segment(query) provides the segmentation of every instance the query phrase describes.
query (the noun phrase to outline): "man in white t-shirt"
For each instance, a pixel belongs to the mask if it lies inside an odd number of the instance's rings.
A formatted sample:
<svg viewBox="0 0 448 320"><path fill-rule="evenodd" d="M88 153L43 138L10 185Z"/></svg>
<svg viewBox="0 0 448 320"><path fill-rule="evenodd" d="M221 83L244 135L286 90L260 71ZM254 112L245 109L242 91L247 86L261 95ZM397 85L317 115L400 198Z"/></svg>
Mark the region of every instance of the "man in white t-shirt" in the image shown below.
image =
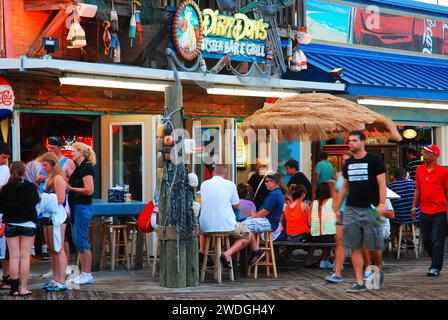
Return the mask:
<svg viewBox="0 0 448 320"><path fill-rule="evenodd" d="M208 233L219 232L228 233L233 238L237 239L229 249L223 252L220 258L221 262L225 268L229 268L232 255L250 244L253 255L250 261L251 266L255 264L264 256L264 251L260 250L256 243L255 238L248 228L243 226L236 221L236 217L234 211L238 209L240 200L238 196L236 185L232 181L226 180L227 176L227 168L222 165L216 165L213 174L212 178L202 183L200 188L201 196L201 213L199 219L200 228L202 233ZM203 254L203 238L201 235L200 242L200 248L199 252Z"/></svg>
<svg viewBox="0 0 448 320"><path fill-rule="evenodd" d="M8 144L4 143L5 142L0 142L0 190L8 182L10 175L9 168L7 164L9 159L11 155L11 150ZM0 239L0 259L5 259L2 262L2 269L3 273L2 282L0 286L0 289L6 289L10 288L9 281L9 254L5 251L7 251L6 242L6 237L2 236ZM2 222L0 217L0 229L2 226ZM0 212L0 216L3 215Z"/></svg>

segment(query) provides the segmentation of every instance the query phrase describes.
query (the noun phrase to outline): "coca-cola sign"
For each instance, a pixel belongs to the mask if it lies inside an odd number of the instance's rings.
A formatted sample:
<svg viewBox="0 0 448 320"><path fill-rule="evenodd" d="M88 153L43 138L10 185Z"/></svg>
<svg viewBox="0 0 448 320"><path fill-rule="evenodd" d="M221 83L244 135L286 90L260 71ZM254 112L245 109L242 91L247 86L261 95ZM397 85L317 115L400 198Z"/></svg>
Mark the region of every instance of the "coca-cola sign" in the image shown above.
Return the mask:
<svg viewBox="0 0 448 320"><path fill-rule="evenodd" d="M15 99L13 90L11 86L7 80L2 77L0 77L0 119L10 115L13 109L14 105L14 101Z"/></svg>
<svg viewBox="0 0 448 320"><path fill-rule="evenodd" d="M423 44L422 42L423 48L423 53L432 54L433 52L433 39L434 35L433 30L437 25L437 22L433 20L426 19L425 22L425 27L423 37Z"/></svg>

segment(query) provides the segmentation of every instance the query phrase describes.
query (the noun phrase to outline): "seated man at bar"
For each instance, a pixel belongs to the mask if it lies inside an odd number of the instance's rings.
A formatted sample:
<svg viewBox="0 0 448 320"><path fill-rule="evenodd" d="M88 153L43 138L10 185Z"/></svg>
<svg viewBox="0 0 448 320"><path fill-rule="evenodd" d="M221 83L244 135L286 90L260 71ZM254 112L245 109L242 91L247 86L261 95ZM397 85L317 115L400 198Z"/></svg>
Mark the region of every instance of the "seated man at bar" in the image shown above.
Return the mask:
<svg viewBox="0 0 448 320"><path fill-rule="evenodd" d="M248 245L252 251L252 256L249 261L251 266L255 264L265 255L264 251L260 250L256 242L254 235L245 227L236 221L234 210L239 208L239 199L236 186L232 181L227 180L227 168L222 165L216 165L214 170L212 179L207 180L202 183L200 188L201 196L201 213L199 219L200 228L202 233L211 233L216 232L223 233L227 233L236 240L230 248L222 253L220 260L224 268L230 268L230 264L231 256ZM204 237L200 236L200 247L199 252L203 254L204 246Z"/></svg>

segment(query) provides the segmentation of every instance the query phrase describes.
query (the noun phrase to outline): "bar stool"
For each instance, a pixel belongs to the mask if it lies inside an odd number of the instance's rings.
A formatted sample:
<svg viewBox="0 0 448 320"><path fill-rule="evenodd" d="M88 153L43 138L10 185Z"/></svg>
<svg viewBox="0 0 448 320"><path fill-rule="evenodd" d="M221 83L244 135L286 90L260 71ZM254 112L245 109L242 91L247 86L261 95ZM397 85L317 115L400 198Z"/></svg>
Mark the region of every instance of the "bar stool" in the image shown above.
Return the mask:
<svg viewBox="0 0 448 320"><path fill-rule="evenodd" d="M421 237L420 237L418 245L416 239L415 225L412 223L410 224L399 224L398 237L397 255L397 259L401 258L400 257L400 254L402 242L403 239L405 244L406 244L408 236L411 235L413 240L414 248L413 250L417 259L419 258L419 250L421 239Z"/></svg>
<svg viewBox="0 0 448 320"><path fill-rule="evenodd" d="M265 251L265 256L253 266L250 266L248 272L248 276L250 276L252 268L254 268L254 279L257 279L258 273L258 266L265 266L266 270L267 276L271 276L270 275L271 266L274 274L274 278L277 278L277 271L276 266L275 253L273 243L273 231L262 231L264 232L256 232L255 235L257 244L261 250ZM264 246L260 248L260 238L262 233L264 237Z"/></svg>
<svg viewBox="0 0 448 320"><path fill-rule="evenodd" d="M128 249L127 225L106 225L103 232L103 244L100 265L101 270L107 257L106 254L106 245L109 246L110 251L111 271L115 271L115 266L121 261L125 262L127 270L130 270L130 263ZM120 254L120 250L121 246L123 249L125 254Z"/></svg>
<svg viewBox="0 0 448 320"><path fill-rule="evenodd" d="M201 274L201 281L204 282L205 278L206 272L209 271L213 272L214 276L218 283L222 283L222 267L220 259L222 252L222 248L223 246L226 250L230 248L230 237L228 233L204 233L205 240L204 257ZM231 268L229 269L230 275L230 280L234 282L233 264L232 259L229 263ZM214 266L207 266L208 255L212 255L214 259Z"/></svg>
<svg viewBox="0 0 448 320"><path fill-rule="evenodd" d="M138 230L137 227L137 223L134 221L130 221L125 223L128 227L128 236L129 236L128 240L131 246L129 251L130 255L130 259L131 265L135 266L136 246ZM147 233L143 233L144 248L143 257L146 255L147 264L149 269L150 264L150 260L149 247L148 242Z"/></svg>

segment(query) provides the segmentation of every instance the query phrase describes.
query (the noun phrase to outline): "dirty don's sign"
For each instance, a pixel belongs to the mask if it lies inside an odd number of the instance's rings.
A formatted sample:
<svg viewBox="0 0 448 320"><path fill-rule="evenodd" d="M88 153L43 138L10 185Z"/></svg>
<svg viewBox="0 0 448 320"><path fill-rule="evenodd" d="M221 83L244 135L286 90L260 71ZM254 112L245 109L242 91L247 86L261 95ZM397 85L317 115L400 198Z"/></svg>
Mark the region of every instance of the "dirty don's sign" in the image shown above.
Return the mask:
<svg viewBox="0 0 448 320"><path fill-rule="evenodd" d="M232 60L264 62L266 53L266 42L269 25L262 19L257 20L249 19L245 14L237 13L233 16L220 14L218 10L209 9L205 9L201 12L194 1L185 1L178 7L173 20L173 38L176 49L183 58L190 61L196 58L200 52L205 57L218 59L224 55L230 55Z"/></svg>

